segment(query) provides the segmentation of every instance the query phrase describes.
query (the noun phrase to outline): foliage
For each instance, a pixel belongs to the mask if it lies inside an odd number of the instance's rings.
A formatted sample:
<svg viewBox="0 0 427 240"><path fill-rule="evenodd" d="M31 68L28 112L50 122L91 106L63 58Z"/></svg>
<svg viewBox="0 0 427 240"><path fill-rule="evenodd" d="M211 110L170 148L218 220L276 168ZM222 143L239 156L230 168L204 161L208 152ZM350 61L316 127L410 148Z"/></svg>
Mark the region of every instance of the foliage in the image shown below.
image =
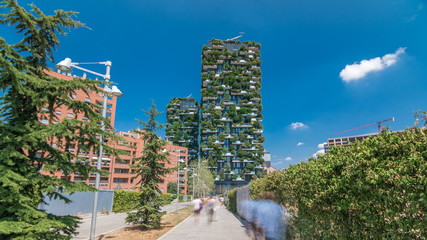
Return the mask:
<svg viewBox="0 0 427 240"><path fill-rule="evenodd" d="M115 190L114 193L113 212L125 212L137 209L138 204L138 200L141 192L136 191L120 190Z"/></svg>
<svg viewBox="0 0 427 240"><path fill-rule="evenodd" d="M267 192L272 192L276 194L282 204L287 207L294 217L291 223L292 239L426 239L427 233L426 223L427 203L426 191L427 181L427 130L423 128L412 128L405 131L392 133L384 132L363 142L358 142L349 147L336 147L330 153L291 167L282 172L276 172L264 178L253 182L250 190L255 198L260 196Z"/></svg>
<svg viewBox="0 0 427 240"><path fill-rule="evenodd" d="M113 135L102 131L98 123L102 120L108 122L98 113L96 107L88 103L72 100L69 96L77 91L88 91L101 92L96 86L96 81L77 79L70 81L53 78L46 74L47 63L53 61L52 53L60 43L57 34L65 34L64 29L76 28L84 25L72 19L75 12L56 10L54 15L46 15L34 5L30 5L32 14L13 0L2 0L0 6L4 14L0 14L0 22L16 29L17 34L22 34L22 39L14 44L8 44L4 38L0 37L0 90L4 93L0 98L0 225L0 239L69 239L76 234L78 218L70 216L57 216L38 210L39 204L43 201L44 195L70 202L62 194L63 192L86 191L94 190L82 183L74 183L51 176L43 175L42 172L62 172L66 175L78 172L87 177L90 171L95 173L96 169L88 165L77 163L75 154L63 150L73 143L79 148L84 145L86 149L97 147L102 144L97 139L96 134ZM83 113L90 121L82 121L75 119L66 119L56 124L57 118L54 113L55 108L61 105L76 113ZM41 123L40 119L47 120L48 125ZM54 143L64 148L56 148L51 145ZM105 145L107 151L112 150Z"/></svg>
<svg viewBox="0 0 427 240"><path fill-rule="evenodd" d="M228 200L226 204L227 209L231 211L232 212L237 213L237 192L238 188L235 188L228 191L227 196L228 196Z"/></svg>
<svg viewBox="0 0 427 240"><path fill-rule="evenodd" d="M142 192L138 191L116 190L114 193L113 212L126 212L137 209L138 208L139 198L141 193ZM162 200L162 205L166 205L171 203L174 198L175 197L171 194L167 193L164 193L160 195L161 202Z"/></svg>
<svg viewBox="0 0 427 240"><path fill-rule="evenodd" d="M194 177L193 182L194 180L194 196L197 197L204 197L211 193L213 191L214 187L214 178L212 173L208 168L208 163L206 160L202 160L199 165L194 168L193 177Z"/></svg>
<svg viewBox="0 0 427 240"><path fill-rule="evenodd" d="M130 223L137 224L147 229L160 227L160 219L165 213L160 210L160 208L164 203L161 198L161 192L158 186L158 182L160 182L165 175L176 169L170 168L166 168L162 165L166 162L169 162L168 153L162 153L163 147L166 143L166 142L158 137L155 131L164 127L157 122L156 118L160 113L153 102L149 111L144 111L148 118L147 122L138 121L144 126L143 131L137 131L143 136L142 138L146 143L141 157L134 159L133 172L136 176L138 188L141 192L136 212L129 212L126 221Z"/></svg>
<svg viewBox="0 0 427 240"><path fill-rule="evenodd" d="M167 193L174 194L178 193L177 192L177 189L178 187L176 182L168 182L167 187Z"/></svg>

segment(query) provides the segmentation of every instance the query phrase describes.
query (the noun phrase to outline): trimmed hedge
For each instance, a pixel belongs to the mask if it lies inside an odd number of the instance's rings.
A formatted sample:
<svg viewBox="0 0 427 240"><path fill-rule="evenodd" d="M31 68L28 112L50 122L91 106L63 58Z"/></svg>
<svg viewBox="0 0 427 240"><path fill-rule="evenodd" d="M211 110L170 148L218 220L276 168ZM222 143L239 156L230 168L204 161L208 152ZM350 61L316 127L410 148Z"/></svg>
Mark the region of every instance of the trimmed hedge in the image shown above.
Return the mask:
<svg viewBox="0 0 427 240"><path fill-rule="evenodd" d="M228 210L229 210L234 213L237 213L237 192L238 188L235 188L228 191L228 200L226 204Z"/></svg>
<svg viewBox="0 0 427 240"><path fill-rule="evenodd" d="M114 193L113 212L124 212L131 211L137 209L139 201L138 200L140 194L141 193L137 191L117 190ZM173 199L175 198L173 194L165 193L161 195L162 199L162 204L165 205L170 204Z"/></svg>
<svg viewBox="0 0 427 240"><path fill-rule="evenodd" d="M288 239L427 239L427 129L412 128L405 131L393 133L384 132L363 142L357 142L348 147L335 147L330 153L290 167L282 171L252 182L251 187L252 197L260 197L266 192L272 192L279 197L280 202L287 208L293 217L289 222Z"/></svg>

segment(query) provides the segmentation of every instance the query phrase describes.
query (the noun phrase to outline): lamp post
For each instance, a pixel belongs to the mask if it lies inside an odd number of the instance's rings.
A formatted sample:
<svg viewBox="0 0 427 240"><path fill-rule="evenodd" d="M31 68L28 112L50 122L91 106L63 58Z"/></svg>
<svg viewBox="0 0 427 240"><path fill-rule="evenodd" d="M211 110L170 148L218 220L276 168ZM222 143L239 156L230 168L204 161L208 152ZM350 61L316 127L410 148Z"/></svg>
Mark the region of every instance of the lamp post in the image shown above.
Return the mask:
<svg viewBox="0 0 427 240"><path fill-rule="evenodd" d="M103 97L102 116L104 120L106 118L107 104L107 93L117 97L123 96L122 92L115 86L112 86L112 88L109 88L110 74L110 70L112 65L111 61L100 62L80 63L76 63L72 62L70 58L66 58L57 64L56 68L63 71L71 71L72 67L104 78L105 82L104 92L106 92ZM96 223L97 211L98 195L98 191L95 191L94 194L92 214L90 234L90 239L93 240L95 237ZM101 64L106 66L106 73L102 74L77 66L81 64ZM97 170L101 170L102 159L103 155L103 134L101 133L99 137L99 142L101 143L99 147L99 152L97 162ZM95 188L99 191L100 179L100 175L97 171L96 175ZM100 123L102 132L106 131L105 130L105 124L102 119Z"/></svg>
<svg viewBox="0 0 427 240"><path fill-rule="evenodd" d="M168 152L168 153L173 155L177 157L177 197L176 212L178 209L179 202L180 182L180 174L179 170L180 171L179 167L180 163L182 163L186 161L182 160L181 161L180 150L178 150L178 154L170 153L169 151L165 150L162 151L164 152ZM187 170L187 168L184 168L184 170Z"/></svg>

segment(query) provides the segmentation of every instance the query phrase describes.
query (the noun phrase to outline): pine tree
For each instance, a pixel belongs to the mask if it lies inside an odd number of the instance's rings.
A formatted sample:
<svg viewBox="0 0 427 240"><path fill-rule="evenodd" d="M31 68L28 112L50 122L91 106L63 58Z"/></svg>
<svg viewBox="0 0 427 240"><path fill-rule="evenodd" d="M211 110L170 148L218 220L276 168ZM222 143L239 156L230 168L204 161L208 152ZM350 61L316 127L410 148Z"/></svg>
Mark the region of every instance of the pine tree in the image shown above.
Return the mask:
<svg viewBox="0 0 427 240"><path fill-rule="evenodd" d="M85 25L72 19L75 12L57 10L54 15L46 15L34 5L30 5L31 13L14 0L2 0L0 6L6 14L0 14L0 23L15 28L17 33L22 35L22 39L14 44L8 44L4 38L0 37L0 89L3 93L0 100L0 239L69 239L76 234L78 218L71 216L56 216L37 209L45 196L62 199L69 202L61 193L93 189L82 183L75 183L42 174L42 171L56 172L61 171L66 175L77 172L85 176L97 170L89 165L77 163L76 156L72 153L53 147L53 142L67 150L67 145L74 144L78 147L83 145L88 149L95 148L101 144L97 138L97 134L103 134L111 137L115 135L102 132L99 126L102 117L93 106L85 102L75 101L69 97L78 90L102 91L96 87L96 81L79 79L70 81L53 78L46 74L47 63L53 61L53 52L59 44L58 34L64 34L66 29L79 27ZM90 120L86 122L75 119L66 119L56 124L55 108L61 105L65 106L75 113L83 113ZM47 120L50 124L42 124L41 119ZM112 149L105 145L107 151Z"/></svg>
<svg viewBox="0 0 427 240"><path fill-rule="evenodd" d="M143 131L136 131L142 135L145 142L144 149L141 157L134 159L133 171L136 175L135 179L140 180L136 183L140 186L138 188L141 192L139 200L139 205L137 211L128 213L127 222L139 225L144 229L159 228L161 217L166 213L161 211L160 207L164 205L161 196L161 192L158 186L158 182L167 174L175 170L174 168L165 168L162 164L169 162L168 153L163 153L162 151L166 142L158 137L155 131L163 128L164 127L157 122L156 118L160 113L156 108L156 106L153 102L149 111L144 111L149 118L147 122L139 121L143 126Z"/></svg>

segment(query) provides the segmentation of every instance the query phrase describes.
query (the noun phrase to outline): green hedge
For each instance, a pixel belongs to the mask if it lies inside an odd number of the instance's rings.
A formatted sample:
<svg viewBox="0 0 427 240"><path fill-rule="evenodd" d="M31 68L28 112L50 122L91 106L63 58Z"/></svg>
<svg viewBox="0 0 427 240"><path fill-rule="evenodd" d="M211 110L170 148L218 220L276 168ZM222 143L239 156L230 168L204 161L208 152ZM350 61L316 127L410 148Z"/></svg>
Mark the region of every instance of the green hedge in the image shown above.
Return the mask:
<svg viewBox="0 0 427 240"><path fill-rule="evenodd" d="M384 132L363 142L354 143L351 147L336 147L330 153L290 167L284 170L255 181L251 182L251 192L254 198L260 197L266 192L272 192L279 197L280 202L287 208L293 217L289 222L288 239L427 239L427 129L412 128L405 131L394 133Z"/></svg>
<svg viewBox="0 0 427 240"><path fill-rule="evenodd" d="M113 212L125 212L129 211L134 210L137 208L138 204L138 199L140 194L141 193L137 191L117 190L114 193ZM161 195L162 200L162 204L165 205L170 204L171 202L175 197L174 195L167 193L165 193Z"/></svg>
<svg viewBox="0 0 427 240"><path fill-rule="evenodd" d="M115 190L114 193L113 212L125 212L133 210L137 208L139 195L140 195L140 192L135 191L119 190Z"/></svg>
<svg viewBox="0 0 427 240"><path fill-rule="evenodd" d="M226 204L227 208L228 209L232 212L237 213L237 192L238 188L235 188L228 191L228 200Z"/></svg>

